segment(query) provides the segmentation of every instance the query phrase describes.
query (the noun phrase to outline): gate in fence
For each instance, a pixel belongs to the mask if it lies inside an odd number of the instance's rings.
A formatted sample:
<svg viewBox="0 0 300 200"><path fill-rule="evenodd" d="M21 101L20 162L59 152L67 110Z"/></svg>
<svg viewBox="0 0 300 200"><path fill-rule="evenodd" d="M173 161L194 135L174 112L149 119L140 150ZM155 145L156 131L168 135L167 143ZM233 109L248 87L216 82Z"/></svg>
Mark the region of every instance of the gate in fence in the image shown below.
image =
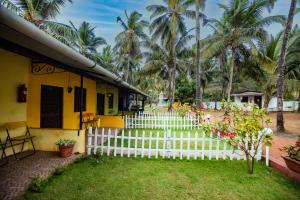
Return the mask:
<svg viewBox="0 0 300 200"><path fill-rule="evenodd" d="M179 158L193 159L203 159L208 158L209 160L213 158L217 159L231 159L229 160L238 159L236 160L247 159L243 151L239 149L235 150L228 144L225 139L221 138L219 134L215 135L211 133L207 135L203 133L195 131L189 131L185 132L181 131L154 131L156 132L138 130L134 131L128 130L123 130L119 132L116 129L113 133L109 128L107 132L104 128L100 129L90 127L88 130L88 137L87 154L90 155L99 152L103 155L104 154L116 156L120 155L121 157L125 156L129 157L133 156L135 157L139 156L157 159L159 157L173 159ZM263 152L263 145L261 142L258 146L256 160L261 160ZM267 167L269 164L269 147L265 146L265 160ZM255 151L252 145L251 154Z"/></svg>

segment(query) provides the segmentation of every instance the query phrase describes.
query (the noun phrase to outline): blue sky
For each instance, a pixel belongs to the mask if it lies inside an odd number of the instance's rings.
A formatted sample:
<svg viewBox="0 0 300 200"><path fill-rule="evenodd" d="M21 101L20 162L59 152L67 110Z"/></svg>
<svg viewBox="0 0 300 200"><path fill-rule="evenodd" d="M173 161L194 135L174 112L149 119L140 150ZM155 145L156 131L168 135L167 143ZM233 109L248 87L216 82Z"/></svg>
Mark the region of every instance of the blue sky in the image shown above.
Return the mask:
<svg viewBox="0 0 300 200"><path fill-rule="evenodd" d="M90 22L91 25L96 27L96 34L100 36L105 38L110 45L114 46L114 37L123 30L120 25L116 23L117 16L121 16L124 20L125 17L124 12L124 8L129 12L136 10L142 14L144 19L150 21L150 13L146 11L145 6L152 4L160 4L162 0L73 0L73 4L69 4L61 10L61 14L55 19L60 22L67 23L71 20L77 27L83 21ZM230 0L207 0L206 7L204 13L210 18L218 18L222 15L222 10L218 7L218 3L226 3ZM271 15L287 15L289 8L290 0L278 0L273 10L272 9ZM278 24L274 24L267 28L270 33L275 34L279 32L283 28ZM210 28L202 28L202 36L205 36L210 33ZM294 18L294 24L300 24L300 13ZM195 22L192 20L186 20L186 22L191 28ZM265 15L270 14L266 12Z"/></svg>

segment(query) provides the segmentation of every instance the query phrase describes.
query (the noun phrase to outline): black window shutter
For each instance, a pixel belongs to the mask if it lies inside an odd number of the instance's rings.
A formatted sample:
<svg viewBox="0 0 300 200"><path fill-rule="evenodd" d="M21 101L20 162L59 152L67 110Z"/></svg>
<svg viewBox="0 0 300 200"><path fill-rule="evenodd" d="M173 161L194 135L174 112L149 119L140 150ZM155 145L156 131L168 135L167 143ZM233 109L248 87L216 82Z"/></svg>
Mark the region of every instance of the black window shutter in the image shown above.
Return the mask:
<svg viewBox="0 0 300 200"><path fill-rule="evenodd" d="M75 87L74 100L74 112L80 112L80 91L81 91L80 87ZM83 88L83 96L82 111L86 111L86 97L87 93L86 92L86 88Z"/></svg>

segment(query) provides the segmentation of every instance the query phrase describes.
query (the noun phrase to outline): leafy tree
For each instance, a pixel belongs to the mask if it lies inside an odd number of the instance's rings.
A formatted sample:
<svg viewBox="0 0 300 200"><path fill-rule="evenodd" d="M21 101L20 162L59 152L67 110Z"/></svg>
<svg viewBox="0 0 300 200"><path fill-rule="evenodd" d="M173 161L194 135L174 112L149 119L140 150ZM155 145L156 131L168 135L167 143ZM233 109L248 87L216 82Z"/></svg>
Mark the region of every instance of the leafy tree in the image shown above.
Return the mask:
<svg viewBox="0 0 300 200"><path fill-rule="evenodd" d="M181 101L179 102L186 103L194 103L195 99L194 97L196 89L196 84L195 80L189 81L185 79L177 79L176 87L176 91L175 96Z"/></svg>

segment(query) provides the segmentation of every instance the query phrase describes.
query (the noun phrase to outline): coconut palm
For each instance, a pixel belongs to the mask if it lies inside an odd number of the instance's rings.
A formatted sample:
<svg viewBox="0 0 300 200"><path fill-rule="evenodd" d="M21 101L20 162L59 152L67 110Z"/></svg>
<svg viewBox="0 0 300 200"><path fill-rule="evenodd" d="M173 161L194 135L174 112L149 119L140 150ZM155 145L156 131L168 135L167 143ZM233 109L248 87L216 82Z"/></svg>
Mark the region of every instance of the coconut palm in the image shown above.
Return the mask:
<svg viewBox="0 0 300 200"><path fill-rule="evenodd" d="M278 65L280 53L280 49L282 45L283 33L280 33L274 37L272 35L264 42L259 45L258 53L253 53L255 57L258 62L262 67L264 71L264 77L262 81L264 88L264 98L265 96L264 104L264 108L268 108L269 102L272 96L276 91L276 83L277 79ZM299 80L300 70L300 56L299 58L300 52L300 29L296 26L292 32L290 38L287 49L286 63L285 78L287 80Z"/></svg>
<svg viewBox="0 0 300 200"><path fill-rule="evenodd" d="M169 110L172 110L172 105L174 101L175 89L176 65L177 67L176 56L176 44L178 40L181 36L186 34L187 30L184 20L184 17L195 17L195 12L187 9L188 6L184 4L184 0L164 0L162 5L151 5L147 6L147 10L151 12L151 16L152 22L149 28L152 35L152 40L156 41L160 39L162 47L166 50L168 55L167 60L167 64L169 76L169 88L168 92L169 100Z"/></svg>
<svg viewBox="0 0 300 200"><path fill-rule="evenodd" d="M140 45L141 40L147 37L144 32L144 28L148 26L148 22L141 19L142 15L136 11L132 12L129 16L125 9L126 22L121 17L117 17L117 22L123 27L123 31L116 36L115 40L116 44L115 43L114 51L116 52L117 58L116 57L118 69L120 70L124 80L127 82L132 80L132 76L137 65L139 63L142 56Z"/></svg>
<svg viewBox="0 0 300 200"><path fill-rule="evenodd" d="M60 13L60 8L68 3L72 3L72 0L13 0L15 1L9 0L0 0L0 5L4 6L10 10L18 14L27 20L31 22L54 37L60 40L69 45L68 41L64 41L64 37L50 30L59 28L61 32L68 31L68 28L62 24L52 20Z"/></svg>
<svg viewBox="0 0 300 200"><path fill-rule="evenodd" d="M267 31L265 30L265 26L275 22L284 23L285 19L282 15L264 17L263 14L264 10L269 9L274 4L275 0L259 0L255 1L247 0L231 0L228 5L222 4L218 4L224 11L221 21L214 20L210 22L220 31L219 31L214 34L210 37L206 39L206 43L209 51L211 55L215 55L227 49L231 55L228 86L227 89L227 100L230 101L230 95L231 95L234 72L238 61L245 58L244 53L249 51L249 48L255 46L255 41L257 42L266 40L267 36Z"/></svg>
<svg viewBox="0 0 300 200"><path fill-rule="evenodd" d="M195 17L196 27L195 25L196 33L196 50L195 67L196 87L196 94L195 98L196 100L196 104L197 108L200 108L202 106L201 103L202 95L203 91L201 91L202 86L201 85L201 74L202 72L200 64L201 63L200 59L201 57L200 52L201 54L200 37L200 27L201 29L200 22L200 9L204 9L206 1L207 0L187 0L185 4L187 5L194 4L195 6Z"/></svg>
<svg viewBox="0 0 300 200"><path fill-rule="evenodd" d="M155 74L161 77L166 81L165 88L170 89L171 75L169 72L169 64L173 58L168 48L158 44L152 40L148 39L142 43L145 50L143 54L145 60L145 64L140 73L145 75L151 75ZM177 56L176 63L176 67L175 67L177 75L181 74L185 74L189 67L193 65L193 57L194 53L193 49L187 48L188 43L194 36L187 34L181 37L182 38L177 39L175 47L175 52Z"/></svg>
<svg viewBox="0 0 300 200"><path fill-rule="evenodd" d="M281 49L280 54L278 65L278 71L277 92L277 131L282 132L284 132L285 128L284 127L283 108L283 104L284 84L285 64L286 54L288 43L289 38L293 23L293 20L296 13L296 7L298 0L291 0L291 2L287 21L286 26L284 33L283 42Z"/></svg>
<svg viewBox="0 0 300 200"><path fill-rule="evenodd" d="M84 21L80 24L78 28L76 28L74 24L70 21L70 29L69 31L71 34L67 36L66 40L69 40L72 44L72 46L76 48L80 53L88 58L93 59L97 59L96 55L97 51L97 50L101 45L105 45L106 43L105 39L101 37L97 37L95 33L95 28L97 27L92 27L89 23Z"/></svg>

